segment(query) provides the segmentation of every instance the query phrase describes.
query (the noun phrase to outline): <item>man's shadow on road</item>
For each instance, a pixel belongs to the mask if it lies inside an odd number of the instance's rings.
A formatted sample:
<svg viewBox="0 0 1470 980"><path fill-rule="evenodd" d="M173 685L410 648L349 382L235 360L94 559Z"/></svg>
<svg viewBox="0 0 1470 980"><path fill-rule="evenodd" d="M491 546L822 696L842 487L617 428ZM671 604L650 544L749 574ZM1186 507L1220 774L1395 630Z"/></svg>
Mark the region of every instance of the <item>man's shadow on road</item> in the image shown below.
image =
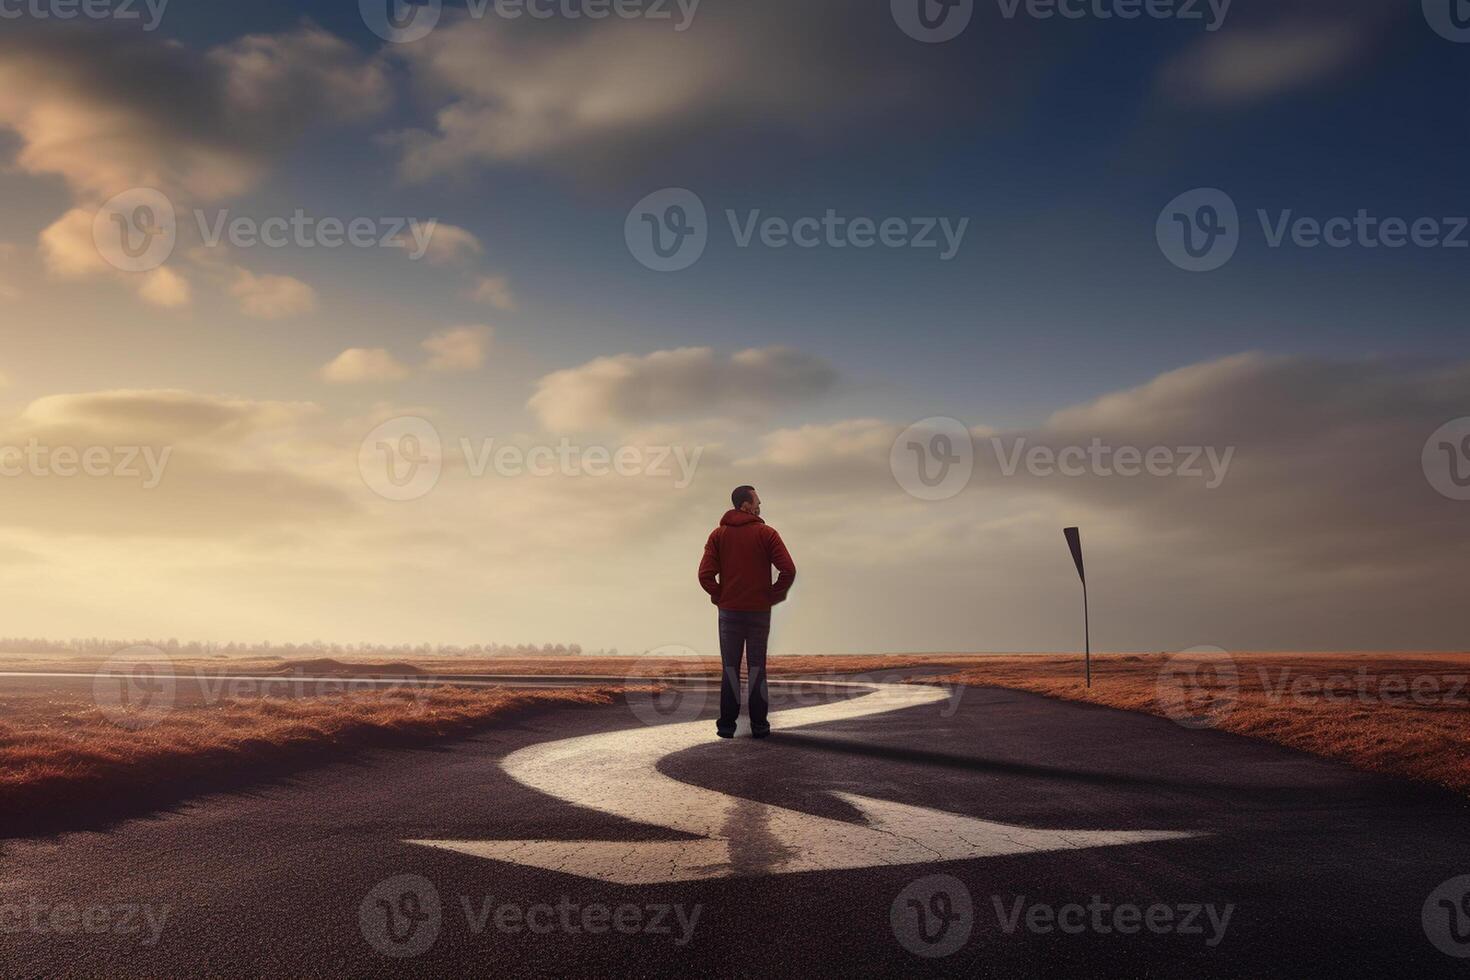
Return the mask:
<svg viewBox="0 0 1470 980"><path fill-rule="evenodd" d="M793 731L774 731L770 742L803 751L839 753L921 766L945 768L981 774L1073 783L1083 786L1106 788L1149 789L1209 797L1210 805L1231 809L1292 806L1322 807L1446 802L1456 803L1458 799L1441 788L1362 773L1362 780L1352 780L1352 787L1328 790L1316 785L1263 785L1257 781L1232 779L1227 772L1219 771L1220 779L1198 779L1089 770L987 758L927 749L877 744L853 739Z"/></svg>

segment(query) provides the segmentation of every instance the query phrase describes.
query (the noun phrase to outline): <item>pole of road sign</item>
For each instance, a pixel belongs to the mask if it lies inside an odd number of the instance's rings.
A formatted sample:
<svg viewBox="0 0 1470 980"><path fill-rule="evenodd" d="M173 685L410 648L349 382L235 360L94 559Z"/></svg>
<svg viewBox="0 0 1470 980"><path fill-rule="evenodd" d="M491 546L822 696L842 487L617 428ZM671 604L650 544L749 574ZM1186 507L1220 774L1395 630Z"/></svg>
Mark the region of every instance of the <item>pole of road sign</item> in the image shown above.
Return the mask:
<svg viewBox="0 0 1470 980"><path fill-rule="evenodd" d="M1091 682L1090 653L1090 629L1087 587L1080 535L1080 529L1076 527L1064 528L1064 533L1082 584L1084 603L1085 668L1086 672L1086 686L1090 688Z"/></svg>

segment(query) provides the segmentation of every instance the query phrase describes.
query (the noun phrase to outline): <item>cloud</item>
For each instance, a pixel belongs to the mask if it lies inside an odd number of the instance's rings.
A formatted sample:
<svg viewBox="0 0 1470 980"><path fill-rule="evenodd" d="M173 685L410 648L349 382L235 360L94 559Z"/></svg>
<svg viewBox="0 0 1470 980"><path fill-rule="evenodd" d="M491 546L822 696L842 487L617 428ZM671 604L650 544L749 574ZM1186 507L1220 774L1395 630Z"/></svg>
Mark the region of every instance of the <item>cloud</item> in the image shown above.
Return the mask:
<svg viewBox="0 0 1470 980"><path fill-rule="evenodd" d="M178 308L189 305L191 298L191 288L188 282L182 275L167 267L161 267L149 272L140 279L139 296L151 304L167 308Z"/></svg>
<svg viewBox="0 0 1470 980"><path fill-rule="evenodd" d="M403 380L410 372L386 350L379 348L353 348L344 351L321 369L320 374L323 380L335 384L352 384Z"/></svg>
<svg viewBox="0 0 1470 980"><path fill-rule="evenodd" d="M503 311L512 311L516 309L517 304L508 279L503 276L484 276L479 279L469 294L469 298L476 302L484 304Z"/></svg>
<svg viewBox="0 0 1470 980"><path fill-rule="evenodd" d="M87 433L99 438L120 439L126 436L147 441L163 442L207 440L214 443L235 443L253 435L290 428L315 415L320 410L313 403L257 401L206 395L178 389L122 389L76 394L61 394L40 398L30 403L19 418L24 428L50 432Z"/></svg>
<svg viewBox="0 0 1470 980"><path fill-rule="evenodd" d="M439 221L433 227L423 256L429 263L438 265L466 263L483 253L483 246L478 237L466 229ZM405 247L411 248L415 247L411 239L402 238Z"/></svg>
<svg viewBox="0 0 1470 980"><path fill-rule="evenodd" d="M1449 648L1461 642L1464 504L1437 495L1420 468L1424 441L1443 421L1470 414L1470 365L1244 355L1195 364L1057 412L1029 427L975 432L976 470L969 490L943 502L905 495L889 471L889 450L908 420L865 418L776 428L737 451L707 444L704 434L749 439L750 426L662 425L620 433L618 445L704 449L692 486L678 490L670 477L471 478L462 459L449 467L430 501L389 507L366 490L357 467L362 440L380 421L408 413L438 420L446 438L460 430L425 406L377 404L365 418L325 418L317 406L172 391L115 391L53 396L0 423L0 444L173 446L167 478L152 492L125 481L7 479L0 540L47 556L49 592L14 576L11 586L44 605L55 584L112 583L106 604L79 586L70 602L105 623L118 594L143 602L182 595L224 632L250 628L263 615L307 633L318 631L323 607L391 637L404 603L471 636L488 620L536 636L552 621L598 644L713 643L711 625L687 571L737 483L753 482L803 570L801 590L783 610L782 642L794 650L1071 649L1081 640L1076 578L1059 529L1078 523L1088 554L1095 644L1101 649L1175 649L1208 642L1231 648ZM1055 450L1074 445L1235 447L1227 480L1211 491L1195 478L1005 473L989 440L993 434L1008 452L1018 441ZM662 611L635 624L615 614L631 606ZM604 520L609 494L629 502L617 521ZM546 435L529 434L495 444L545 445ZM570 590L586 598L575 610L555 601Z"/></svg>
<svg viewBox="0 0 1470 980"><path fill-rule="evenodd" d="M1228 475L1217 490L1179 477L1134 479L1090 476L1074 480L1017 475L1016 486L1082 502L1182 540L1195 540L1206 554L1250 556L1284 572L1332 574L1367 565L1382 573L1417 564L1438 550L1447 514L1421 468L1421 449L1433 430L1469 408L1460 392L1470 376L1470 365L1425 367L1382 361L1325 361L1308 358L1245 354L1192 366L1162 375L1148 384L1057 413L1042 429L1008 435L1048 446L1085 445L1095 438L1116 446L1203 446L1236 453ZM992 452L980 456L994 467Z"/></svg>
<svg viewBox="0 0 1470 980"><path fill-rule="evenodd" d="M104 260L93 236L93 213L78 208L70 210L41 232L39 244L40 254L49 274L62 279L80 279L98 275L112 274L118 272Z"/></svg>
<svg viewBox="0 0 1470 980"><path fill-rule="evenodd" d="M447 329L439 332L424 341L421 346L430 356L424 366L425 370L444 373L472 372L483 366L492 331L488 326L466 326Z"/></svg>
<svg viewBox="0 0 1470 980"><path fill-rule="evenodd" d="M313 122L360 119L384 108L390 91L381 64L364 58L351 45L310 24L279 35L250 35L202 53L177 42L68 24L64 28L8 29L0 40L0 127L14 130L22 143L15 162L26 173L61 176L81 199L94 204L131 187L152 187L184 198L211 199L240 194L258 180L275 153Z"/></svg>
<svg viewBox="0 0 1470 980"><path fill-rule="evenodd" d="M1399 7L1376 0L1297 0L1255 9L1233 11L1230 27L1202 38L1162 67L1158 87L1177 103L1231 106L1249 103L1325 81L1364 59L1384 34L1385 23L1403 13Z"/></svg>
<svg viewBox="0 0 1470 980"><path fill-rule="evenodd" d="M304 428L320 411L313 404L256 401L177 390L116 390L49 396L32 402L16 417L0 420L0 446L6 447L6 464L22 471L6 477L7 506L0 515L0 526L43 533L51 551L70 536L155 539L228 538L295 526L321 526L323 521L350 516L356 510L347 494L312 474L300 460L320 455L305 452ZM65 473L48 468L51 455L67 448L79 456L93 447L105 452L113 467L105 476ZM34 446L47 453L38 472L14 454Z"/></svg>
<svg viewBox="0 0 1470 980"><path fill-rule="evenodd" d="M179 308L190 304L191 286L182 274L163 266L144 274L131 274L120 271L106 262L94 239L92 213L82 208L73 208L40 233L39 252L47 272L56 279L74 281L95 278L108 278L134 289L145 302L165 308Z"/></svg>
<svg viewBox="0 0 1470 980"><path fill-rule="evenodd" d="M1470 412L1464 395L1470 364L1430 367L1379 361L1325 361L1299 357L1242 354L1171 371L1143 385L1057 412L1041 426L1009 430L973 429L975 470L969 492L993 505L1005 501L1091 514L1143 543L1125 559L1145 564L1149 548L1166 541L1176 560L1230 560L1266 576L1331 576L1367 570L1385 578L1400 573L1423 579L1450 572L1454 550L1446 547L1450 513L1426 479L1420 460L1423 443L1443 422ZM845 490L902 497L889 468L889 450L904 425L873 420L850 421L774 431L741 466L774 474L791 486L819 494ZM1110 450L1201 447L1230 462L1218 487L1209 488L1210 455L1200 456L1201 477L1117 475L1109 455L1100 471L1085 464L1072 476L1049 464L1037 469L1025 461L1033 449L1055 453L1096 444Z"/></svg>
<svg viewBox="0 0 1470 980"><path fill-rule="evenodd" d="M439 331L423 341L420 346L427 355L421 366L422 371L441 374L473 372L483 366L493 333L493 328L478 325L449 328ZM320 370L319 376L332 384L349 384L404 380L413 372L384 348L353 348L345 351Z"/></svg>
<svg viewBox="0 0 1470 980"><path fill-rule="evenodd" d="M40 251L48 272L63 279L105 278L128 284L146 303L179 309L190 301L190 284L180 272L158 269L145 276L126 276L103 261L92 238L92 221L100 203L123 191L144 187L162 191L176 207L240 194L256 184L279 153L306 129L323 121L340 122L366 118L385 108L390 92L382 62L362 56L354 47L311 24L277 35L249 35L202 52L175 41L72 24L9 27L0 38L0 130L10 129L20 138L15 163L23 173L62 177L77 203L41 234ZM310 311L315 301L308 286L287 277L242 277L234 287L247 315L272 318Z"/></svg>
<svg viewBox="0 0 1470 980"><path fill-rule="evenodd" d="M759 452L739 461L738 465L785 471L818 473L835 488L854 476L881 477L886 475L890 448L904 426L875 419L853 419L777 430L762 437Z"/></svg>
<svg viewBox="0 0 1470 980"><path fill-rule="evenodd" d="M571 25L449 15L432 35L400 51L420 88L443 101L431 128L397 134L406 177L419 181L481 165L547 159L576 168L595 158L605 168L621 157L642 157L670 133L691 127L745 122L791 129L832 122L851 113L876 113L912 95L926 69L924 61L894 72L894 44L873 41L875 19L854 17L848 5L828 0L807 0L801 4L747 3L732 11L705 6L693 28L680 32L666 21L614 18ZM649 65L658 65L658 84L649 84Z"/></svg>
<svg viewBox="0 0 1470 980"><path fill-rule="evenodd" d="M528 406L548 429L555 431L589 430L611 423L654 421L692 416L758 415L823 395L837 383L837 371L818 358L784 347L746 350L722 360L709 348L685 348L656 352L642 357L630 354L599 358L576 368L558 371L541 378Z"/></svg>
<svg viewBox="0 0 1470 980"><path fill-rule="evenodd" d="M1349 65L1369 40L1356 28L1344 26L1328 29L1319 24L1288 25L1259 32L1224 33L1203 42L1166 67L1161 85L1179 101L1231 104L1249 102L1319 80Z"/></svg>
<svg viewBox="0 0 1470 980"><path fill-rule="evenodd" d="M1460 630L1464 504L1441 497L1427 479L1420 459L1427 439L1446 421L1470 415L1470 365L1243 355L1192 365L1056 413L1036 426L995 431L974 427L974 473L966 492L932 503L905 494L889 467L890 449L907 422L861 419L778 430L764 437L755 453L702 475L760 486L775 522L808 570L813 603L839 603L852 617L837 625L813 613L811 641L859 647L907 649L903 624L932 620L925 648L1070 649L1073 632L1057 625L1058 599L1069 618L1076 582L1059 529L1080 524L1088 552L1095 624L1107 622L1106 649L1177 649L1207 642L1235 649L1420 649L1453 647ZM1211 490L1209 455L1199 456L1196 475L1108 473L1118 457L1070 475L1053 465L1028 466L1025 455L1040 448L1044 459L1073 447L1085 451L1095 443L1108 449L1171 449L1177 467L1205 448L1230 461L1222 482ZM886 583L883 590L866 591L865 577ZM868 595L864 601L843 600L844 589Z"/></svg>
<svg viewBox="0 0 1470 980"><path fill-rule="evenodd" d="M312 312L317 308L317 297L314 289L306 283L291 276L275 275L257 275L242 268L237 270L229 292L239 301L242 312L250 316L263 319L280 319Z"/></svg>

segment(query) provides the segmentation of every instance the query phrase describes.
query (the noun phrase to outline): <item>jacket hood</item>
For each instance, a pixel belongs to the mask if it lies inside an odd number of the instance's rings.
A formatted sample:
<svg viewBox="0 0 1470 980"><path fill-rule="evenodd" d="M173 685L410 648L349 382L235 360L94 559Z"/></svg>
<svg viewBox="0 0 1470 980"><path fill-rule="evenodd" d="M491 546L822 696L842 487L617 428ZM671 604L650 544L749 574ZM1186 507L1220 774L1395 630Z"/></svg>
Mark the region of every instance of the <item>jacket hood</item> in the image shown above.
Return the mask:
<svg viewBox="0 0 1470 980"><path fill-rule="evenodd" d="M725 514L721 520L720 525L736 527L752 524L763 524L764 522L761 518L739 510L732 509Z"/></svg>

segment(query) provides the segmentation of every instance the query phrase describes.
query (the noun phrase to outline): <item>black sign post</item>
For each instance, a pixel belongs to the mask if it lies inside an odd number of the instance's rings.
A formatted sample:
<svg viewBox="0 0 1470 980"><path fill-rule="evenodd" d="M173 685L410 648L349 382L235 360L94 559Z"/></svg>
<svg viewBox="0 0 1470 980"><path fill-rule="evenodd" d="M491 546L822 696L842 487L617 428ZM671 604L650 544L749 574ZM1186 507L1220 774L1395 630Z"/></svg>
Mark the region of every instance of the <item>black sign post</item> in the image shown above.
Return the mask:
<svg viewBox="0 0 1470 980"><path fill-rule="evenodd" d="M1086 686L1090 688L1091 682L1090 653L1090 629L1087 588L1080 534L1080 529L1076 527L1064 528L1064 533L1082 583L1084 602L1084 621Z"/></svg>

